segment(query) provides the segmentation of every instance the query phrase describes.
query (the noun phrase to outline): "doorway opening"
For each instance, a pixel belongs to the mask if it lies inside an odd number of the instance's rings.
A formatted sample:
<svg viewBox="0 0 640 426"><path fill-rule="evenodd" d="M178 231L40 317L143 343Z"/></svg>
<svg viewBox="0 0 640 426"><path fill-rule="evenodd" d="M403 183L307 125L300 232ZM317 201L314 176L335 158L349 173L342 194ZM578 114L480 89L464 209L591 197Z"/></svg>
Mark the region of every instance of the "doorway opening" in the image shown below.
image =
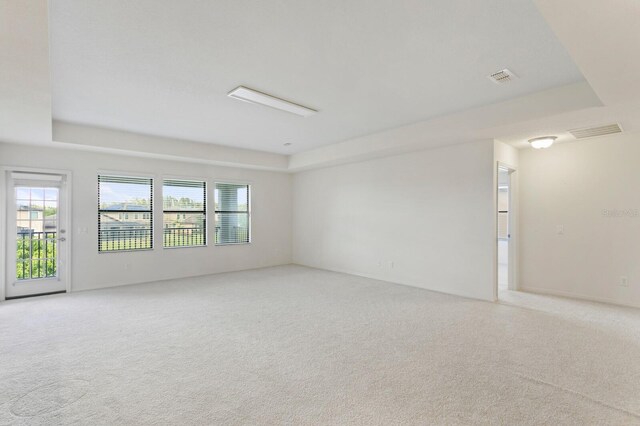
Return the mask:
<svg viewBox="0 0 640 426"><path fill-rule="evenodd" d="M512 227L513 222L512 217L512 188L512 181L511 176L514 170L503 166L498 166L497 191L497 286L498 294L503 291L510 290L515 290L513 280L513 264Z"/></svg>

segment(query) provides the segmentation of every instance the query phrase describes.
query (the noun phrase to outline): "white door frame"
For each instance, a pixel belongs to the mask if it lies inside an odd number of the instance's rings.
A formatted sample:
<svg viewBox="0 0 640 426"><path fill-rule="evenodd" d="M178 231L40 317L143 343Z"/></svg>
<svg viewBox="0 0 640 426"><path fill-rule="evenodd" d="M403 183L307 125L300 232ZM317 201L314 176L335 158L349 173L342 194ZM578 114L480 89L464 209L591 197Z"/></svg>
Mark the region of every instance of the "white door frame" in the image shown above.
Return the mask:
<svg viewBox="0 0 640 426"><path fill-rule="evenodd" d="M518 244L518 234L517 230L518 222L517 199L518 194L517 177L517 167L504 162L498 161L495 169L494 206L494 260L494 298L498 301L498 252L498 176L500 168L509 170L509 205L508 230L509 234L508 247L508 290L518 290L518 254L517 250Z"/></svg>
<svg viewBox="0 0 640 426"><path fill-rule="evenodd" d="M6 300L6 284L7 252L10 242L7 234L8 230L7 216L7 195L8 176L11 172L38 173L56 174L64 176L65 188L66 196L61 206L65 209L67 221L67 232L66 236L68 244L64 244L64 255L65 261L63 267L64 274L66 281L66 292L70 293L72 288L71 281L71 257L72 251L71 247L73 234L71 202L72 196L72 172L68 170L48 169L30 167L10 166L0 166L0 212L4 220L0 220L0 272L0 302Z"/></svg>

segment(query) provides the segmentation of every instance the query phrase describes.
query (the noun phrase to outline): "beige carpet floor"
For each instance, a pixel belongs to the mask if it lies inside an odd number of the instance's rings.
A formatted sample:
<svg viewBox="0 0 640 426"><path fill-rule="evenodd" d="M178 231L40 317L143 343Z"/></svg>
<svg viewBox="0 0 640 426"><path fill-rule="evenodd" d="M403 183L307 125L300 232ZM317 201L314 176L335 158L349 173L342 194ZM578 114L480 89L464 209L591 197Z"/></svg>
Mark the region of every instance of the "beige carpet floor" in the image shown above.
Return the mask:
<svg viewBox="0 0 640 426"><path fill-rule="evenodd" d="M640 424L640 344L637 331L626 328L638 324L640 312L619 307L621 321L592 321L581 315L564 315L562 309L545 312L534 308L471 300L363 278L295 266L288 266L0 303L0 424L128 424L500 424L613 424ZM611 306L591 304L587 317L612 316Z"/></svg>

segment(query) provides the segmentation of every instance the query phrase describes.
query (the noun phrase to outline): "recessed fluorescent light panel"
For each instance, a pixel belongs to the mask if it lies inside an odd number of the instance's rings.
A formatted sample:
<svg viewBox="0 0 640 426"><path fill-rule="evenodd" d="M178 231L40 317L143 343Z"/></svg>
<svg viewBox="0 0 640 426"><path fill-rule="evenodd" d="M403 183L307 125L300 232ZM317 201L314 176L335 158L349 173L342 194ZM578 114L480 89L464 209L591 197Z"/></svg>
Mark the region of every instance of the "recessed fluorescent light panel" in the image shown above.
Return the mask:
<svg viewBox="0 0 640 426"><path fill-rule="evenodd" d="M317 113L317 111L264 93L260 92L241 86L240 86L228 93L229 97L254 104L258 104L266 106L301 116L307 117Z"/></svg>

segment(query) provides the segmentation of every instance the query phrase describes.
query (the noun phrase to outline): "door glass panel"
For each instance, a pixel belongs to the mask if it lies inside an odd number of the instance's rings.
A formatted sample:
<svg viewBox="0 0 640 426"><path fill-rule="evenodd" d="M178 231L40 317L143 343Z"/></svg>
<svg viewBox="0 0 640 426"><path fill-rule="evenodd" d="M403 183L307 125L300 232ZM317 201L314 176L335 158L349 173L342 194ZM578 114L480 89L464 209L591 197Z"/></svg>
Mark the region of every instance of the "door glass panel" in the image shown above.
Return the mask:
<svg viewBox="0 0 640 426"><path fill-rule="evenodd" d="M16 205L16 278L20 280L48 278L57 276L57 240L59 197L59 188L27 187L15 187Z"/></svg>

